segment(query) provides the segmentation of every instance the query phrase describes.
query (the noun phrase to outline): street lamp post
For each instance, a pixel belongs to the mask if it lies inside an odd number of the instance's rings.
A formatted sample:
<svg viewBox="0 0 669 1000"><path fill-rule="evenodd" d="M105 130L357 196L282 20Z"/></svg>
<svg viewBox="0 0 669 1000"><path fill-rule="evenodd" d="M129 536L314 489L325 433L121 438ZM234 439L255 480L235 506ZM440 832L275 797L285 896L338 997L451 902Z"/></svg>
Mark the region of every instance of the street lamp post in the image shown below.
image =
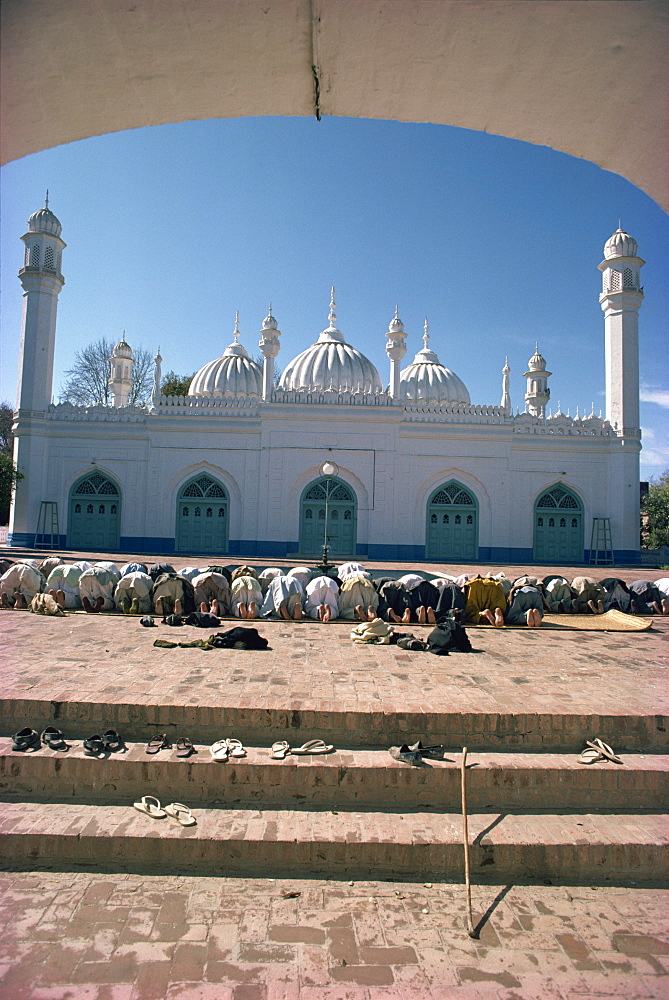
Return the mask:
<svg viewBox="0 0 669 1000"><path fill-rule="evenodd" d="M321 468L321 474L326 478L325 493L325 510L324 533L323 556L321 565L316 568L324 575L329 575L332 565L328 560L328 550L329 552L328 538L329 500L331 488L332 478L338 474L339 470L335 464L330 462L325 462Z"/></svg>

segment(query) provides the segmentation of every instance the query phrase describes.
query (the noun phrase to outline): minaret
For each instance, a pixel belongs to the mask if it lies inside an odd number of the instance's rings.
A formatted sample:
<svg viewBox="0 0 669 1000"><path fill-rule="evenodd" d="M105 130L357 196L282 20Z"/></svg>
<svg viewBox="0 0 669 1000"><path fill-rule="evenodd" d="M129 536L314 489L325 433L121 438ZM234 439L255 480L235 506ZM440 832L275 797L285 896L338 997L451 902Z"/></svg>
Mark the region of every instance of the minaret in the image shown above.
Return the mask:
<svg viewBox="0 0 669 1000"><path fill-rule="evenodd" d="M406 353L406 338L404 325L398 315L398 307L396 306L395 314L389 325L387 334L386 351L390 361L390 378L389 393L393 399L398 399L400 395L400 364Z"/></svg>
<svg viewBox="0 0 669 1000"><path fill-rule="evenodd" d="M502 370L503 378L502 396L500 405L505 415L507 416L511 415L512 410L510 394L510 382L509 377L511 369L508 364L508 355L505 360L505 365Z"/></svg>
<svg viewBox="0 0 669 1000"><path fill-rule="evenodd" d="M637 241L619 227L604 246L604 260L598 266L603 275L602 292L599 299L605 318L606 419L613 425L617 425L619 433L639 435L639 370L638 347L638 311L644 298L640 280L640 269L645 263L637 254Z"/></svg>
<svg viewBox="0 0 669 1000"><path fill-rule="evenodd" d="M279 352L280 348L279 338L281 333L278 329L277 321L272 313L272 305L270 301L268 313L261 326L259 346L264 357L263 368L263 399L267 399L271 396L274 386L275 359Z"/></svg>
<svg viewBox="0 0 669 1000"><path fill-rule="evenodd" d="M538 342L535 346L535 353L528 363L528 371L523 375L527 380L527 390L525 394L526 411L534 416L545 417L545 408L550 398L550 390L546 382L552 373L546 370L546 361L539 353Z"/></svg>
<svg viewBox="0 0 669 1000"><path fill-rule="evenodd" d="M132 367L134 363L132 350L125 340L125 330L122 339L115 347L109 360L110 364L110 376L108 383L113 395L113 406L117 408L129 405L132 388Z"/></svg>
<svg viewBox="0 0 669 1000"><path fill-rule="evenodd" d="M154 379L151 397L151 408L153 411L156 407L161 395L161 370L162 360L159 347L157 353L154 357Z"/></svg>
<svg viewBox="0 0 669 1000"><path fill-rule="evenodd" d="M52 394L57 302L64 280L61 271L62 250L67 246L61 238L62 225L49 208L47 191L45 207L31 215L28 221L28 232L21 238L25 245L24 266L18 271L24 294L19 369L19 378L17 406L19 411L45 412L51 401Z"/></svg>

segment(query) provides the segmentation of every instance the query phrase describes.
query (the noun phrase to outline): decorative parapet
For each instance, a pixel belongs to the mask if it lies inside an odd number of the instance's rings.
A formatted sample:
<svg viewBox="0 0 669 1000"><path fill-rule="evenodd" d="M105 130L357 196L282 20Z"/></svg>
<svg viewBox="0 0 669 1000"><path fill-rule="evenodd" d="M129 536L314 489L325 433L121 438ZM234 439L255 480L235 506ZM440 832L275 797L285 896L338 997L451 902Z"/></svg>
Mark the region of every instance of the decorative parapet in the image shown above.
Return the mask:
<svg viewBox="0 0 669 1000"><path fill-rule="evenodd" d="M246 415L258 415L262 401L259 396L242 397L222 396L162 396L156 399L154 406L154 412L158 414L170 414L177 411L182 415L194 415L202 411L241 411Z"/></svg>
<svg viewBox="0 0 669 1000"><path fill-rule="evenodd" d="M267 401L271 403L334 405L389 406L401 405L401 401L396 401L385 391L374 393L364 393L362 389L340 390L333 387L326 389L303 389L291 390L275 389Z"/></svg>
<svg viewBox="0 0 669 1000"><path fill-rule="evenodd" d="M521 413L512 418L514 434L534 435L538 434L558 436L587 437L618 437L620 432L607 421L592 414L584 418L567 416L559 412L548 417L536 417L526 413Z"/></svg>
<svg viewBox="0 0 669 1000"><path fill-rule="evenodd" d="M145 423L147 416L147 410L145 406L127 406L118 408L111 406L98 405L91 407L78 406L68 403L50 405L46 412L46 419L56 421L92 422L101 423Z"/></svg>
<svg viewBox="0 0 669 1000"><path fill-rule="evenodd" d="M501 406L461 403L445 404L414 403L406 401L402 403L405 411L404 420L411 422L495 424L501 425L508 421Z"/></svg>

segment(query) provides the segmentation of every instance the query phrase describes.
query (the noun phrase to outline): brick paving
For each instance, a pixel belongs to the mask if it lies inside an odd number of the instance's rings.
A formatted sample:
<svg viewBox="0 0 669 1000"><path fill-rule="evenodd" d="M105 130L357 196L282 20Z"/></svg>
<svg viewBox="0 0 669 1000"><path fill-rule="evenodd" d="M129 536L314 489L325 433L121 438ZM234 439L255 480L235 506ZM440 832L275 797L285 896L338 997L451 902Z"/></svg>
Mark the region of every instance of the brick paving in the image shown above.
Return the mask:
<svg viewBox="0 0 669 1000"><path fill-rule="evenodd" d="M669 998L669 890L664 886L528 885L519 880L473 888L474 922L487 913L478 942L466 934L464 889L461 885L336 879L241 878L65 870L0 873L0 997L4 1000L453 1000L563 1000ZM22 726L56 718L73 740L89 735L106 721L138 741L157 728L188 724L200 737L258 735L246 761L248 786L267 781L260 748L285 735L293 742L334 730L342 738L336 760L277 763L285 789L296 790L307 772L315 789L329 774L365 771L368 791L377 767L379 794L391 796L395 778L408 804L417 772L378 756L389 735L448 734L454 747L478 746L483 772L471 781L472 795L484 798L500 765L517 774L515 789L525 786L534 750L557 750L548 765L578 799L586 774L594 789L606 791L607 769L577 769L566 756L597 730L636 756L626 758L656 806L665 758L646 754L666 748L668 619L657 619L648 633L471 630L476 653L439 658L386 647L355 647L344 624L262 622L272 649L267 653L152 648L155 637L190 638L203 634L193 629L145 628L124 617L72 615L57 620L10 612L0 613L4 737ZM576 816L544 819L544 840L592 838L596 824ZM69 767L44 750L24 780L60 781ZM618 575L627 580L664 576L663 570L576 567L564 574ZM666 821L630 816L628 834L642 844L645 822L657 822L656 843L666 839ZM75 787L96 787L91 765L74 751ZM31 801L30 835L50 832L48 817ZM457 790L454 777L434 770L434 788L452 800ZM308 836L326 839L339 816L324 814ZM131 746L124 764L147 768L140 745ZM470 839L482 832L480 817L473 816ZM553 785L544 783L547 805L552 805ZM495 841L504 840L503 823L496 823ZM206 563L178 556L175 565ZM0 756L13 767L3 739ZM507 576L517 576L523 567L506 567ZM453 575L470 567L447 567ZM618 831L612 828L612 854Z"/></svg>
<svg viewBox="0 0 669 1000"><path fill-rule="evenodd" d="M383 1000L643 1000L669 997L669 889L526 886L472 887L474 925L481 925L479 941L467 937L465 888L453 884L285 879L251 879L10 871L0 874L0 913L5 927L0 934L0 995L6 1000Z"/></svg>

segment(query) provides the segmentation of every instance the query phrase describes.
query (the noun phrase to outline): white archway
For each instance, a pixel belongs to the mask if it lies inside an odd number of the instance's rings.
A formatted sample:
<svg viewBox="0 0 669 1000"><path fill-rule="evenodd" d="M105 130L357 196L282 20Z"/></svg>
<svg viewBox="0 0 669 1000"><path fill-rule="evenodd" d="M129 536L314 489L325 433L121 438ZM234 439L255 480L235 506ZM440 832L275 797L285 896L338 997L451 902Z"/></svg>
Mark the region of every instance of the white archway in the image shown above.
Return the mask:
<svg viewBox="0 0 669 1000"><path fill-rule="evenodd" d="M483 0L472 4L453 0L269 0L181 0L177 5L155 0L123 5L114 0L83 3L79 0L3 0L2 9L3 162L89 136L149 125L213 118L270 115L328 115L438 123L494 133L550 147L589 160L632 181L665 208L669 207L669 179L664 166L669 156L666 74L668 4L651 0L602 0L592 3Z"/></svg>

